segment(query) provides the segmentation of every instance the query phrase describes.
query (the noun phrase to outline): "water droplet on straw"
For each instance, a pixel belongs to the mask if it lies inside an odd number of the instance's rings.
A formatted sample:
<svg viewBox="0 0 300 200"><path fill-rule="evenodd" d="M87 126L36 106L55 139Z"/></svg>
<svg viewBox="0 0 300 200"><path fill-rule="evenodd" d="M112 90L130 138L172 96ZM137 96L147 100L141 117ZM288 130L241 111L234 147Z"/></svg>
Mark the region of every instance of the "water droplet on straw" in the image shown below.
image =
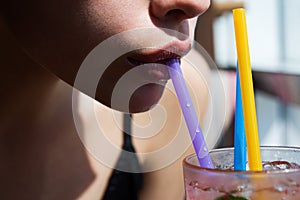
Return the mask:
<svg viewBox="0 0 300 200"><path fill-rule="evenodd" d="M188 107L192 106L188 103L185 105Z"/></svg>

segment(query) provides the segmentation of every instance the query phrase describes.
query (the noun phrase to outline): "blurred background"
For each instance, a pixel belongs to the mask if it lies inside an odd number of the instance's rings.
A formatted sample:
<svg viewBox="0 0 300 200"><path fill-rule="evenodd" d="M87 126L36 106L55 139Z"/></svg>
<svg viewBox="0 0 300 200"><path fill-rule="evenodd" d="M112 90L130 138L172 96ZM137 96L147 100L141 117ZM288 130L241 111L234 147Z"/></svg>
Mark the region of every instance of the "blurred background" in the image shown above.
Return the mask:
<svg viewBox="0 0 300 200"><path fill-rule="evenodd" d="M260 137L260 141L262 145L281 145L300 146L300 140L300 48L300 0L247 0L243 1L227 0L212 0L212 4L208 12L199 17L195 36L196 40L205 48L216 63L219 69L229 74L234 74L237 60L235 45L235 39L232 12L232 8L242 7L246 8L249 43L256 102L258 125ZM223 136L217 146L233 146L233 122L223 129ZM235 90L235 86L231 88Z"/></svg>

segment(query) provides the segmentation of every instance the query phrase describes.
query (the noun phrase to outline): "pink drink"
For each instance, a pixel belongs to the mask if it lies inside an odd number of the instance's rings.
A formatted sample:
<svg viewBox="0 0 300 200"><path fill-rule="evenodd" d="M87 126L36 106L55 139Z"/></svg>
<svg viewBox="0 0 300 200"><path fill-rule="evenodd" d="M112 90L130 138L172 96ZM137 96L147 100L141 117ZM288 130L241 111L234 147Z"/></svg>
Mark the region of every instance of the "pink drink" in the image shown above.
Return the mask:
<svg viewBox="0 0 300 200"><path fill-rule="evenodd" d="M284 147L261 147L261 154L263 162L264 171L260 172L252 172L248 171L244 172L232 171L233 161L233 148L219 149L211 151L210 155L214 164L219 169L207 169L199 167L196 156L192 155L186 157L183 163L184 176L185 180L186 198L188 200L213 200L232 199L241 200L245 199L250 200L300 200L300 166L298 165L300 162L300 148Z"/></svg>

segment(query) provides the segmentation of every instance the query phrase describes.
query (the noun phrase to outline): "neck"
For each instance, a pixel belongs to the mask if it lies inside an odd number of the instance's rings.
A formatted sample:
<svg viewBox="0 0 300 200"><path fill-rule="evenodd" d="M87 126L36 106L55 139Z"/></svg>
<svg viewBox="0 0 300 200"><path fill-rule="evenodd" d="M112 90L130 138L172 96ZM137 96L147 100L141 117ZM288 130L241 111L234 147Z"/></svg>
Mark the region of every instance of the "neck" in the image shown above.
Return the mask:
<svg viewBox="0 0 300 200"><path fill-rule="evenodd" d="M0 104L2 112L1 111L0 119L4 119L6 121L16 121L17 117L28 116L29 120L31 120L39 116L40 113L50 111L50 104L52 109L55 106L62 106L62 104L70 103L71 99L72 91L71 87L61 81L51 73L33 61L20 47L2 23L0 23L0 30L1 34L0 41L1 46L0 51L0 57L1 55L0 64L1 74L0 83L1 87L0 91L1 93Z"/></svg>

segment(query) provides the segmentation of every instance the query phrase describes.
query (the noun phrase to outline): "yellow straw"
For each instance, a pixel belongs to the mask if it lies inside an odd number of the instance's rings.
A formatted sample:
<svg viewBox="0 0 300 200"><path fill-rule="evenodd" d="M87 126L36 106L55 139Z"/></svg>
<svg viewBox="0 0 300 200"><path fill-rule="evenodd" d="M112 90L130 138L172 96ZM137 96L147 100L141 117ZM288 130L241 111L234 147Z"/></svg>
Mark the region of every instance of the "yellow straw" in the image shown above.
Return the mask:
<svg viewBox="0 0 300 200"><path fill-rule="evenodd" d="M246 137L247 143L248 159L250 170L262 171L262 165L260 153L260 149L258 133L255 104L253 87L251 67L250 60L250 55L249 51L247 30L245 10L246 9L240 8L233 10L234 26L235 28L236 44L238 60L238 67L240 78L241 92L244 117L245 125Z"/></svg>

